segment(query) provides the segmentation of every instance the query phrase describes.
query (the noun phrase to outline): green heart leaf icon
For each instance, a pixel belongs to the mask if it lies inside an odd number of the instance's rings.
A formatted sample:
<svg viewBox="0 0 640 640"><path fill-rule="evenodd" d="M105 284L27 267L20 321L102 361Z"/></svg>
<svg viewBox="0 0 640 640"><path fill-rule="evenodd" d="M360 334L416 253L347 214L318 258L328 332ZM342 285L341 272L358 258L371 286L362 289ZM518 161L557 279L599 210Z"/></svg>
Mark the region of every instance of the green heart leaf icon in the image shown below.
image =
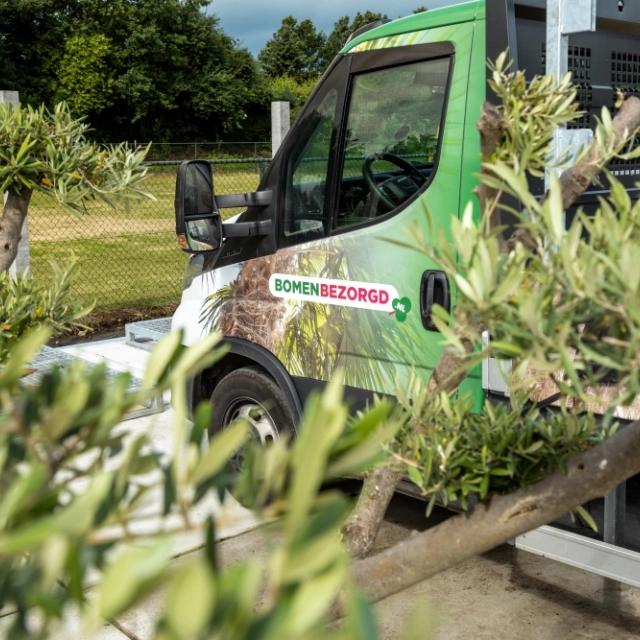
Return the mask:
<svg viewBox="0 0 640 640"><path fill-rule="evenodd" d="M400 299L396 298L392 301L392 308L394 309L396 317L399 322L404 322L406 319L408 313L411 309L411 302L406 296Z"/></svg>

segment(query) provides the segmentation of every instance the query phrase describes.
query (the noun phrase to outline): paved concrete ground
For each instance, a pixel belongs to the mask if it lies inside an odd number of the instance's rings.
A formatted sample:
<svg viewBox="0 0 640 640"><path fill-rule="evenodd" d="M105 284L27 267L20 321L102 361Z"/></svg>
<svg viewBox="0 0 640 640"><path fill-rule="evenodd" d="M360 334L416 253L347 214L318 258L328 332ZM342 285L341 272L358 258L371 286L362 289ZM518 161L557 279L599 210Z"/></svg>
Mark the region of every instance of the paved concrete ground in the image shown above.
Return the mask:
<svg viewBox="0 0 640 640"><path fill-rule="evenodd" d="M434 636L435 640L483 640L487 639L524 640L626 640L640 637L640 590L617 583L584 571L529 554L505 545L435 577L377 605L382 640L391 640L400 637L402 626L416 607L430 607L438 626ZM265 556L265 536L250 514L232 501L223 509L213 501L199 509L197 517L203 520L210 511L220 514L219 547L223 565ZM436 512L428 522L424 517L424 503L398 494L392 503L376 544L375 552L394 544L415 529L421 530L439 521L444 514ZM155 621L162 611L163 595L159 593L150 596L145 603L113 624L105 624L93 638L97 640L145 640L152 637ZM93 361L105 360L115 369L128 369L141 375L148 353L125 346L122 340L69 348L72 353ZM169 448L172 418L168 408L164 413L131 421L127 424L135 430L150 429L157 447ZM199 533L176 538L175 565L198 557L201 552ZM81 631L76 617L70 615L54 636L54 640L89 640ZM0 612L0 639L4 634L11 614Z"/></svg>
<svg viewBox="0 0 640 640"><path fill-rule="evenodd" d="M438 640L487 640L491 639L554 640L558 639L625 640L640 637L640 590L505 545L468 561L378 605L382 638L390 640L398 637L398 629L414 607L430 605L440 620L440 625L434 637ZM385 525L377 541L375 552L384 549L405 537L410 529L425 529L428 524L418 501L397 495L388 513Z"/></svg>

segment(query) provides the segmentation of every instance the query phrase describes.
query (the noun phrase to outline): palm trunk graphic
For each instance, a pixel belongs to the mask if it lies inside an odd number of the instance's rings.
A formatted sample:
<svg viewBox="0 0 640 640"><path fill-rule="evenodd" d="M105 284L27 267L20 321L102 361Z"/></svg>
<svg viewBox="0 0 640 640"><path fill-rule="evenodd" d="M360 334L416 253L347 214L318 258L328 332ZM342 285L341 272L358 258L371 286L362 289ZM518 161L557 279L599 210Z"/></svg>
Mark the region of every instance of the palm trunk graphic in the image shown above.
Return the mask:
<svg viewBox="0 0 640 640"><path fill-rule="evenodd" d="M239 274L235 280L212 295L206 303L201 316L210 330L215 329L225 336L245 339L274 352L282 340L284 332L284 322L289 310L286 300L271 296L269 292L269 279L272 273L296 273L297 255L293 250L283 250L273 255L243 262Z"/></svg>
<svg viewBox="0 0 640 640"><path fill-rule="evenodd" d="M405 325L399 330L399 323L385 313L323 303L276 298L270 294L269 279L273 273L343 280L369 281L372 276L350 262L351 248L343 238L338 248L335 239L326 239L306 249L297 248L281 250L274 255L243 262L237 279L211 296L205 305L202 316L208 328L218 330L225 336L241 338L260 345L274 353L292 375L327 381L338 366L343 370L345 384L366 389L391 392L395 386L396 364L409 361L418 342ZM372 348L375 344L379 348L376 354ZM381 350L385 358L379 357Z"/></svg>

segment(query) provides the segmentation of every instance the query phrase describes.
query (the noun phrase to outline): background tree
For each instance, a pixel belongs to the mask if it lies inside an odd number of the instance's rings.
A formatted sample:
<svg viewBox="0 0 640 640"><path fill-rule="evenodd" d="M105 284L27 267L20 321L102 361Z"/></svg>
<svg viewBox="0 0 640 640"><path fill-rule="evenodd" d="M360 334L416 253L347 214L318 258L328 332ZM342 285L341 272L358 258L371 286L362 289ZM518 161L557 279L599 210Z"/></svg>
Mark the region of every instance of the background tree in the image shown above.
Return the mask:
<svg viewBox="0 0 640 640"><path fill-rule="evenodd" d="M6 0L0 4L0 73L5 89L20 91L22 102L34 106L44 104L51 109L59 101L66 100L75 116L88 116L95 129L87 135L100 142L140 141L241 140L269 138L269 98L281 99L286 92L293 94L295 105L308 90L307 84L321 75L355 30L386 15L369 11L339 18L328 37L310 22L287 16L259 55L260 66L251 54L225 33L215 15L204 13L211 0L139 0L133 3L126 0ZM271 80L289 78L285 87L269 87Z"/></svg>
<svg viewBox="0 0 640 640"><path fill-rule="evenodd" d="M334 28L327 38L322 32L316 33L310 20L306 20L296 27L295 19L290 16L284 19L282 27L267 44L261 53L259 58L267 75L273 78L270 82L272 100L283 100L291 103L292 118L296 117L316 84L318 78L326 69L344 46L350 35L356 30L372 22L386 18L385 14L367 11L363 14L358 12L352 21L349 16L343 16L334 24ZM305 60L314 60L312 65L307 64ZM305 29L301 29L304 23Z"/></svg>
<svg viewBox="0 0 640 640"><path fill-rule="evenodd" d="M352 20L346 15L338 19L335 23L332 31L327 38L321 53L322 63L323 69L326 69L331 62L344 46L349 37L354 31L375 21L388 18L386 14L379 13L368 11L362 13L358 12Z"/></svg>
<svg viewBox="0 0 640 640"><path fill-rule="evenodd" d="M237 135L245 139L250 131L267 131L268 96L254 59L220 28L218 18L204 13L208 0L140 0L136 2L91 0L8 0L0 5L0 50L4 53L0 68L6 89L20 90L24 104L52 106L61 99L69 99L76 115L88 115L95 126L94 138L100 141L147 140L230 139ZM248 114L261 117L246 130ZM81 94L74 98L76 86Z"/></svg>
<svg viewBox="0 0 640 640"><path fill-rule="evenodd" d="M422 13L428 11L427 7L426 7L423 5L419 7L415 9L414 9L412 13L415 14Z"/></svg>
<svg viewBox="0 0 640 640"><path fill-rule="evenodd" d="M7 0L0 4L0 73L6 89L20 91L22 100L26 104L39 105L44 103L51 107L55 102L55 93L57 89L57 72L69 29L66 15L70 4L65 0L43 0L33 3L22 0Z"/></svg>
<svg viewBox="0 0 640 640"><path fill-rule="evenodd" d="M91 113L99 113L112 104L113 86L113 76L107 65L106 59L111 51L111 41L101 33L91 36L77 36L69 37L65 43L65 51L60 61L60 65L57 74L59 85L57 95L68 104L72 113L77 116L81 116Z"/></svg>
<svg viewBox="0 0 640 640"><path fill-rule="evenodd" d="M307 19L299 23L297 19L292 16L288 16L283 19L281 27L273 35L259 54L258 59L266 75L271 78L279 78L288 77L299 83L318 77L322 70L321 57L320 53L326 38L323 32L317 32L311 20Z"/></svg>
<svg viewBox="0 0 640 640"><path fill-rule="evenodd" d="M78 19L111 40L114 102L100 115L114 124L108 139L126 132L128 139L156 140L167 139L191 139L195 134L210 140L241 130L246 118L245 108L259 98L260 84L257 80L257 69L248 51L237 48L235 42L219 28L218 19L202 12L209 3L205 0L191 0L185 3L174 0L104 3L82 1Z"/></svg>
<svg viewBox="0 0 640 640"><path fill-rule="evenodd" d="M293 122L304 105L309 96L317 84L317 80L313 78L301 82L297 82L289 77L282 77L271 80L269 84L272 101L286 101L290 103L290 112L291 122Z"/></svg>

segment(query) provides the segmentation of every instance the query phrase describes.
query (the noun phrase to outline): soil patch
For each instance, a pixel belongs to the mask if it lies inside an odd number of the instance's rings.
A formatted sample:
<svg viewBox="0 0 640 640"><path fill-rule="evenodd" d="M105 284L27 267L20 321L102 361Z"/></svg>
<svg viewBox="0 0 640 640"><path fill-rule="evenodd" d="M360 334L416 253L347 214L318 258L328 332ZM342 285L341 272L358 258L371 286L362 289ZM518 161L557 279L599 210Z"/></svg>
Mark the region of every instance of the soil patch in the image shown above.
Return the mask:
<svg viewBox="0 0 640 640"><path fill-rule="evenodd" d="M142 309L130 309L126 308L99 310L94 311L80 321L89 328L75 328L68 332L51 338L47 344L52 347L63 346L103 340L121 337L125 336L125 324L130 323L172 316L178 306L176 302Z"/></svg>

